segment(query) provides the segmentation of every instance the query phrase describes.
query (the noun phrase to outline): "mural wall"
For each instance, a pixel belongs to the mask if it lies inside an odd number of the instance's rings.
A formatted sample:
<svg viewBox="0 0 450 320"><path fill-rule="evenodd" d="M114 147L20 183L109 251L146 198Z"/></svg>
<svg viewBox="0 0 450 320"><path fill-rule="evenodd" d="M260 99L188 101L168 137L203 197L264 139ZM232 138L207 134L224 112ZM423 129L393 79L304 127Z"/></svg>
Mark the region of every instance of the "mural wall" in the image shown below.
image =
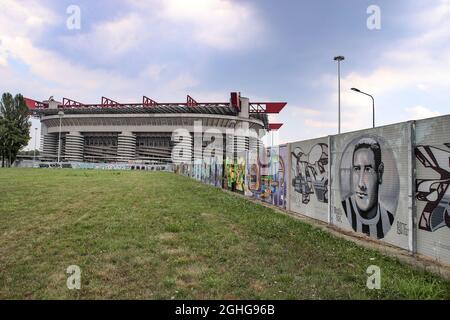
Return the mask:
<svg viewBox="0 0 450 320"><path fill-rule="evenodd" d="M245 194L249 196L286 209L287 203L287 174L288 148L287 144L282 146L264 149L259 155L257 152L248 152L246 167L246 173Z"/></svg>
<svg viewBox="0 0 450 320"><path fill-rule="evenodd" d="M226 157L225 161L224 162L224 169L223 188L226 190L235 191L235 185L236 179L234 167L234 162L232 158Z"/></svg>
<svg viewBox="0 0 450 320"><path fill-rule="evenodd" d="M235 191L244 194L245 190L245 176L246 166L247 152L245 151L237 154L237 158L234 164L233 169L234 167L235 185Z"/></svg>
<svg viewBox="0 0 450 320"><path fill-rule="evenodd" d="M236 160L227 157L225 160L224 173L224 178L223 188L227 190L244 194L245 190L245 173L247 153L245 151L238 154Z"/></svg>
<svg viewBox="0 0 450 320"><path fill-rule="evenodd" d="M283 208L287 208L288 198L288 186L289 162L289 145L283 145L278 148L278 158L273 159L273 163L274 165L271 169L273 185L272 200L272 204ZM273 149L277 149L276 147Z"/></svg>
<svg viewBox="0 0 450 320"><path fill-rule="evenodd" d="M413 252L450 264L450 115L440 117L408 122L288 144L263 150L259 153L249 151L238 154L235 160L226 158L223 166L212 159L185 167L175 167L178 173L190 175L197 180L242 194L331 224L343 230L353 231Z"/></svg>
<svg viewBox="0 0 450 320"><path fill-rule="evenodd" d="M202 177L203 161L200 159L195 159L192 168L192 176L195 180L199 181L202 181Z"/></svg>
<svg viewBox="0 0 450 320"><path fill-rule="evenodd" d="M191 170L192 166L190 164L184 163L180 163L182 164L175 164L173 165L173 169L175 173L181 175L191 177L192 173Z"/></svg>
<svg viewBox="0 0 450 320"><path fill-rule="evenodd" d="M222 187L223 175L223 163L222 165L223 160L215 157L212 157L210 161L210 177L209 184L216 187Z"/></svg>
<svg viewBox="0 0 450 320"><path fill-rule="evenodd" d="M415 149L416 165L416 215L418 223L417 238L417 252L432 257L437 260L450 263L450 129L450 117L440 117L416 122L416 145Z"/></svg>
<svg viewBox="0 0 450 320"><path fill-rule="evenodd" d="M329 158L328 137L294 143L290 145L291 169L291 178L289 183L290 197L290 210L323 221L328 221L328 202L329 196L328 187L328 166Z"/></svg>
<svg viewBox="0 0 450 320"><path fill-rule="evenodd" d="M339 135L332 138L331 154L332 158L331 176L333 181L332 185L331 222L341 228L355 231L376 239L382 240L406 249L410 249L410 214L409 209L411 205L408 200L411 190L409 180L410 167L409 162L408 144L410 143L410 127L408 123L394 125Z"/></svg>
<svg viewBox="0 0 450 320"><path fill-rule="evenodd" d="M259 156L258 152L254 151L249 151L248 154L246 166L246 181L245 185L246 187L245 195L251 197L255 198L259 198L261 182L260 179L260 163ZM265 151L263 153L265 156Z"/></svg>

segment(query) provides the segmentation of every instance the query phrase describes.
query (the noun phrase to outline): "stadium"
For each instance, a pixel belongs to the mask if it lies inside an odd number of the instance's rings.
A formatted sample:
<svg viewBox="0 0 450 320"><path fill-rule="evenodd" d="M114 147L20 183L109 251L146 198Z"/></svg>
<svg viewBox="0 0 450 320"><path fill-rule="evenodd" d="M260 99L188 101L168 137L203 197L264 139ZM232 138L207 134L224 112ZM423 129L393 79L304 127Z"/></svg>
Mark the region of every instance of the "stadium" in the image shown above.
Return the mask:
<svg viewBox="0 0 450 320"><path fill-rule="evenodd" d="M261 145L261 139L268 131L280 129L281 123L269 123L268 114L278 114L285 106L286 102L253 102L236 92L231 92L229 102L198 102L189 95L184 103L160 103L145 96L140 103L121 103L102 96L101 104L87 104L65 98L60 103L51 97L44 102L26 98L26 102L32 116L40 118L41 125L41 161L54 162L120 163L165 164L172 162L172 151L177 142L173 138L173 133L181 127L190 133L178 141L190 150L194 150L194 126L201 122L202 130L214 129L220 131L227 146L231 142L235 151L247 150L253 146L257 148ZM229 129L246 128L261 133L256 137L228 135ZM193 159L194 152L191 152L182 159L187 162ZM202 148L206 147L207 143L203 142Z"/></svg>

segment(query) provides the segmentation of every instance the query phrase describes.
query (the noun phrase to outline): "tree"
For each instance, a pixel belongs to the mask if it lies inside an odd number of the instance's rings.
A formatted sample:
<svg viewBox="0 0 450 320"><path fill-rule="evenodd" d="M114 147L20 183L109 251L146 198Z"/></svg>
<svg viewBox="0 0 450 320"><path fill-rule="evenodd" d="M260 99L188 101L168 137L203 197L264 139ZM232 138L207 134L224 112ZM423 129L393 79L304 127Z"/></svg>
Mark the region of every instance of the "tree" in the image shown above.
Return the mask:
<svg viewBox="0 0 450 320"><path fill-rule="evenodd" d="M14 97L9 93L4 93L0 102L0 155L2 159L2 167L5 167L5 162L9 166L15 161L17 154L21 148L28 144L29 138L29 130L31 125L29 122L29 111L22 95L18 94Z"/></svg>

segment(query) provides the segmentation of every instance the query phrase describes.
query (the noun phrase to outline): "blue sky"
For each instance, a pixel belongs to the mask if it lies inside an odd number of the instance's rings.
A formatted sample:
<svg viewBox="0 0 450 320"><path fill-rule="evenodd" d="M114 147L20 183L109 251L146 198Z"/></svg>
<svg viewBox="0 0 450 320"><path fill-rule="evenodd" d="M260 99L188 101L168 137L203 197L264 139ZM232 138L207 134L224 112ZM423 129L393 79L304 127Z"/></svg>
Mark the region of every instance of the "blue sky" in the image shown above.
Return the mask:
<svg viewBox="0 0 450 320"><path fill-rule="evenodd" d="M44 1L24 1L0 0L0 91L18 93L41 101L52 95L58 100L67 97L83 102L98 102L103 95L118 101L140 101L142 94L159 101L184 101L187 93L200 101L227 101L230 91L238 91L252 100L288 101L288 105L280 115L273 117L272 121L285 123L279 134L279 142L293 141L337 133L337 92L335 55L344 55L346 59L342 64L342 131L351 131L372 126L370 98L350 91L351 86L374 94L376 101L377 125L382 125L450 113L450 0L399 0L393 1L337 0L293 1L245 0L241 1L207 0ZM378 5L381 15L381 30L368 30L366 22L370 15L366 10L371 5ZM76 30L67 29L66 22L70 15L66 11L69 5L77 5L80 9L81 28ZM35 146L33 138L28 146ZM39 126L35 119L32 126Z"/></svg>

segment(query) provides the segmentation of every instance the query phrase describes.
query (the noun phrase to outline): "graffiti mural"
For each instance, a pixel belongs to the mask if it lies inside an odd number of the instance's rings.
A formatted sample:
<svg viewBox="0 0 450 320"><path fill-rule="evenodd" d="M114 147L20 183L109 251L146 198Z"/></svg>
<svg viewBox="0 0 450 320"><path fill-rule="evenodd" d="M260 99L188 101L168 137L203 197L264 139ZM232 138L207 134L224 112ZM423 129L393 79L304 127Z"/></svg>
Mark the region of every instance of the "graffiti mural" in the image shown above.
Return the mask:
<svg viewBox="0 0 450 320"><path fill-rule="evenodd" d="M328 145L324 143L318 143L313 146L309 152L303 151L301 147L296 147L292 153L292 159L293 173L292 184L294 191L302 195L302 203L307 205L310 201L311 194L315 194L317 201L321 202L328 203L328 174L327 170L328 160Z"/></svg>
<svg viewBox="0 0 450 320"><path fill-rule="evenodd" d="M287 204L287 186L286 182L287 178L287 166L288 146L280 146L278 152L278 158L274 159L273 164L275 164L271 170L273 179L273 188L272 204L285 208Z"/></svg>
<svg viewBox="0 0 450 320"><path fill-rule="evenodd" d="M234 191L235 189L235 184L236 180L234 166L233 160L227 157L225 160L224 171L224 177L223 188L229 190Z"/></svg>
<svg viewBox="0 0 450 320"><path fill-rule="evenodd" d="M214 171L215 169L215 186L218 187L222 187L223 183L223 160L221 159L216 159L215 162Z"/></svg>
<svg viewBox="0 0 450 320"><path fill-rule="evenodd" d="M173 165L174 167L174 172L177 174L190 177L191 175L191 165L186 163L180 163L182 164L177 164Z"/></svg>
<svg viewBox="0 0 450 320"><path fill-rule="evenodd" d="M416 179L416 199L426 203L419 220L419 228L423 230L432 232L444 227L450 228L450 143L446 143L441 147L436 147L427 145L415 147L415 153L417 160L436 178L428 179Z"/></svg>
<svg viewBox="0 0 450 320"><path fill-rule="evenodd" d="M195 159L194 162L192 170L192 177L197 180L200 181L201 181L202 177L202 160L200 159Z"/></svg>
<svg viewBox="0 0 450 320"><path fill-rule="evenodd" d="M395 159L392 151L382 137L367 135L356 138L348 143L342 155L340 166L340 185L342 206L349 223L354 231L359 232L378 239L384 238L391 228L398 203L399 191L399 178Z"/></svg>
<svg viewBox="0 0 450 320"><path fill-rule="evenodd" d="M239 193L244 193L245 189L245 175L246 161L246 157L245 153L240 153L242 154L238 154L237 159L234 166L236 183L236 191L241 192Z"/></svg>
<svg viewBox="0 0 450 320"><path fill-rule="evenodd" d="M213 178L211 175L211 158L205 158L202 160L201 173L201 181L206 184L211 184L211 179Z"/></svg>
<svg viewBox="0 0 450 320"><path fill-rule="evenodd" d="M258 159L259 160L260 174L260 187L258 196L262 201L266 202L271 203L271 194L272 196L271 181L272 181L270 173L271 163L274 159L273 160L273 155L270 148L267 148L260 156Z"/></svg>
<svg viewBox="0 0 450 320"><path fill-rule="evenodd" d="M247 191L246 195L249 196L254 196L259 193L260 187L260 170L257 152L250 151L248 154L247 168L246 173L246 185L248 190Z"/></svg>
<svg viewBox="0 0 450 320"><path fill-rule="evenodd" d="M287 146L279 146L281 147L266 148L260 155L256 152L249 152L246 170L246 187L245 194L271 204L285 208L287 200L286 171Z"/></svg>

